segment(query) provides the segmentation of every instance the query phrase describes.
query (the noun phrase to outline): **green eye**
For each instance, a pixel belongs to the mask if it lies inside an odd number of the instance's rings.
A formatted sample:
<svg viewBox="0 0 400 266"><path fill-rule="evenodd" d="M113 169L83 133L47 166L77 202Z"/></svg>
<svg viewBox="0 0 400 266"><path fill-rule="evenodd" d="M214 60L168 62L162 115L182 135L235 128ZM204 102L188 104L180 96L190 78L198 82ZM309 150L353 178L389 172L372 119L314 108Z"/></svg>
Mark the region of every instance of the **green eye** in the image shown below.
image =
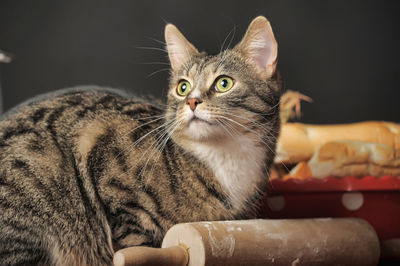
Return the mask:
<svg viewBox="0 0 400 266"><path fill-rule="evenodd" d="M191 89L191 85L188 81L184 80L181 80L178 84L177 89L177 91L176 89L178 95L182 96L186 96L189 92Z"/></svg>
<svg viewBox="0 0 400 266"><path fill-rule="evenodd" d="M218 78L217 79L215 85L215 90L218 92L225 92L229 90L233 87L234 84L234 80L231 78L227 76L222 76Z"/></svg>

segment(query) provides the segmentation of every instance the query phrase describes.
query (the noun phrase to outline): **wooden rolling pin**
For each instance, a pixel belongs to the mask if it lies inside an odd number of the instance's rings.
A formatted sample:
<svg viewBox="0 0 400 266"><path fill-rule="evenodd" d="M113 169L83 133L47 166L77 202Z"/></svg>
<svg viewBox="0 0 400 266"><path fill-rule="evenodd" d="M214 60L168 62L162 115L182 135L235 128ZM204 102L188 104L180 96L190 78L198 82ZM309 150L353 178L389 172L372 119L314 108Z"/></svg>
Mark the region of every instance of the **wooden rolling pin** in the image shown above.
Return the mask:
<svg viewBox="0 0 400 266"><path fill-rule="evenodd" d="M227 221L211 222L199 222L174 225L165 235L161 249L140 247L134 247L121 250L115 253L114 260L114 266L136 266L163 265L167 266L238 265L371 265L377 265L380 255L379 240L373 228L364 220L351 218L344 219L340 218L336 219L327 218L323 219L262 220Z"/></svg>

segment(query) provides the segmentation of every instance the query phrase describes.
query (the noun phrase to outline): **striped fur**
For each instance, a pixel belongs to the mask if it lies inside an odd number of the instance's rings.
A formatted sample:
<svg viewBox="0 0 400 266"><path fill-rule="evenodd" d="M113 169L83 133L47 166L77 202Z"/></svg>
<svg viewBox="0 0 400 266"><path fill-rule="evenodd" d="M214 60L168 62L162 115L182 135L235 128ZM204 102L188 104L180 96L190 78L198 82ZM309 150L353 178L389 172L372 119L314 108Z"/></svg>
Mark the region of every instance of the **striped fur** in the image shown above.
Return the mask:
<svg viewBox="0 0 400 266"><path fill-rule="evenodd" d="M115 250L133 245L160 246L163 235L173 224L193 221L249 218L254 217L258 201L267 182L268 170L273 160L276 140L279 130L279 110L280 84L277 74L268 80L259 80L252 66L238 50L232 49L215 56L199 54L190 58L179 70L171 72L170 89L166 109L162 103L134 98L113 90L91 87L66 90L30 101L15 108L0 121L0 265L110 265ZM188 106L185 100L175 96L176 83L184 77L194 83L203 102L198 108L199 115L205 115L210 124L203 122L193 125L187 119ZM236 79L235 88L224 94L218 95L210 89L215 78L222 74L228 75ZM193 131L205 131L198 136Z"/></svg>

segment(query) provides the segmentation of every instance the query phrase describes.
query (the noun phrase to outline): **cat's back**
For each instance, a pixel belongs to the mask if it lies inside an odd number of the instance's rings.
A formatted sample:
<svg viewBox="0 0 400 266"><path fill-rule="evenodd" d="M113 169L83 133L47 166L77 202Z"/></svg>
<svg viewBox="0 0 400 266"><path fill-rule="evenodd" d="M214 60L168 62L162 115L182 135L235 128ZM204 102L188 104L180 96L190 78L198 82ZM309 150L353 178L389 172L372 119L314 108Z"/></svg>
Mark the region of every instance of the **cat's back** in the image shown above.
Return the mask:
<svg viewBox="0 0 400 266"><path fill-rule="evenodd" d="M13 166L22 164L18 161L37 161L41 165L47 162L54 163L58 160L65 161L68 153L76 145L83 141L83 145L87 142L93 141L97 136L96 132L105 127L110 128L115 128L121 131L130 129L134 127L138 127L147 122L145 118L157 116L162 117L162 110L155 105L138 97L134 97L125 91L94 86L77 87L65 89L37 96L22 103L3 115L0 119L0 161L4 161L0 167L5 172L13 169ZM9 162L8 166L3 163ZM84 135L81 141L79 139Z"/></svg>
<svg viewBox="0 0 400 266"><path fill-rule="evenodd" d="M96 133L104 126L121 128L127 130L137 127L145 123L146 117L159 116L163 113L160 108L139 98L135 98L121 91L96 87L80 87L55 92L37 97L21 104L2 116L0 123L0 265L9 265L21 263L31 264L52 260L46 254L52 254L56 257L63 257L56 254L60 248L53 243L79 243L91 250L98 250L98 254L87 254L88 262L101 261L109 265L112 254L111 234L107 225L107 218L100 201L96 201L96 193L90 180L84 178L79 165L80 155L76 151L86 149L100 137ZM75 250L78 246L63 247L69 251L72 258L82 250ZM109 243L104 246L98 243Z"/></svg>
<svg viewBox="0 0 400 266"><path fill-rule="evenodd" d="M149 116L161 115L162 109L144 99L135 96L126 91L96 86L81 86L56 91L40 95L30 99L18 105L7 112L0 117L0 148L8 146L4 143L13 138L23 137L25 138L32 134L36 135L48 133L56 133L63 134L71 131L66 126L73 126L79 123L84 123L94 119L107 119L104 114L108 114L111 119L122 120L127 117L132 118L137 120ZM58 132L53 132L56 125L59 120L64 124L65 133L62 128L58 128Z"/></svg>
<svg viewBox="0 0 400 266"><path fill-rule="evenodd" d="M0 115L0 125L4 125L4 121L13 120L24 117L29 118L36 122L41 118L45 118L46 114L58 108L71 112L80 108L92 106L91 110L95 110L94 104L95 106L108 108L113 107L121 111L130 104L137 103L144 103L147 101L139 97L126 90L103 87L93 85L91 86L79 86L62 89L38 95L27 100L17 105L2 115Z"/></svg>

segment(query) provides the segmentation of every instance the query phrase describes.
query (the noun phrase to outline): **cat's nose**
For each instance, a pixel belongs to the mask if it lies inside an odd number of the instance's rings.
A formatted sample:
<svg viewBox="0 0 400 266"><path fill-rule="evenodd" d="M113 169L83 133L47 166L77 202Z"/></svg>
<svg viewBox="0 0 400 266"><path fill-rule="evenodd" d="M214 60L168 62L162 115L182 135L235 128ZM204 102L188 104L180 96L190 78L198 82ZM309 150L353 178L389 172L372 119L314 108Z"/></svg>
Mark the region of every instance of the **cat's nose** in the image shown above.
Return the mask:
<svg viewBox="0 0 400 266"><path fill-rule="evenodd" d="M191 110L194 111L196 109L197 105L202 103L203 101L201 99L197 98L189 98L187 99L186 100L186 104L188 104L189 105Z"/></svg>

